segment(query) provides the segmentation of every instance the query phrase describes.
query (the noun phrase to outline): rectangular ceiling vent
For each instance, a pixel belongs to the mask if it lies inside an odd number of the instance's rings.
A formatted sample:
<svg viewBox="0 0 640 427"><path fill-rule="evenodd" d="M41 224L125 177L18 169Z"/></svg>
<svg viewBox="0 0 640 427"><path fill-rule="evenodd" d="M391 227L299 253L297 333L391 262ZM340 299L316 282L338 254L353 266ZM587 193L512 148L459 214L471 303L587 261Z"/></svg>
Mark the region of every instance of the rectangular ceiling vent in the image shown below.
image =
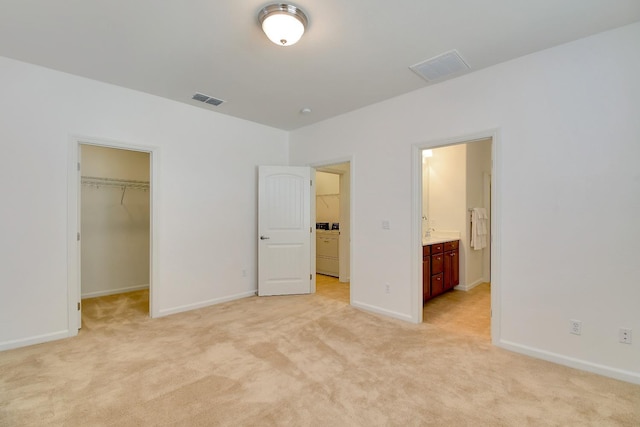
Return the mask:
<svg viewBox="0 0 640 427"><path fill-rule="evenodd" d="M430 82L439 80L461 74L471 69L455 49L432 58L411 66L409 68L421 77Z"/></svg>
<svg viewBox="0 0 640 427"><path fill-rule="evenodd" d="M218 99L217 99L201 93L197 93L193 95L192 99L206 103L212 105L217 106L226 101Z"/></svg>

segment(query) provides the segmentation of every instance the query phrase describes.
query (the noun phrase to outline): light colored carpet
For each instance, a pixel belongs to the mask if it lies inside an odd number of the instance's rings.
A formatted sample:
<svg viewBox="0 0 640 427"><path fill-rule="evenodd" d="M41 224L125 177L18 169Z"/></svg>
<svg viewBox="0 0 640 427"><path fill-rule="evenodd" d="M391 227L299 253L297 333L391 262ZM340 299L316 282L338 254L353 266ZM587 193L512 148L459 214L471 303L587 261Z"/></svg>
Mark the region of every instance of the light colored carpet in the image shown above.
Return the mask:
<svg viewBox="0 0 640 427"><path fill-rule="evenodd" d="M0 353L0 426L282 426L547 426L640 426L640 387L519 355L491 346L486 336L462 333L429 323L415 325L363 312L348 306L348 286L327 278L314 296L254 297L158 319L146 318L147 296L142 292L84 302L85 326L78 337Z"/></svg>

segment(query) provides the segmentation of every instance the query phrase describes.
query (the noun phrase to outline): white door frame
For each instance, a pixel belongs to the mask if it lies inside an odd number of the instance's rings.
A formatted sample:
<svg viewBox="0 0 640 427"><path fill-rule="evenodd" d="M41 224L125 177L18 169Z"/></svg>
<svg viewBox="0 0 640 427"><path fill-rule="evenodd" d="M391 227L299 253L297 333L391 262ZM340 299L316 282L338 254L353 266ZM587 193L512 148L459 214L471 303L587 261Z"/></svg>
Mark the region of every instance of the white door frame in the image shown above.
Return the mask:
<svg viewBox="0 0 640 427"><path fill-rule="evenodd" d="M68 330L69 336L77 336L80 325L77 304L81 301L80 278L80 251L77 236L80 231L80 212L79 195L81 178L78 170L80 145L91 145L149 153L150 159L150 240L149 312L151 318L160 315L157 311L157 290L155 286L158 275L157 271L158 241L156 236L157 228L159 186L158 186L160 151L158 147L133 144L119 141L72 135L69 140L68 157L68 188L67 255L68 265L67 269L68 277L67 283L68 289Z"/></svg>
<svg viewBox="0 0 640 427"><path fill-rule="evenodd" d="M483 139L492 138L491 211L490 223L491 237L491 340L495 346L500 340L501 292L501 206L500 202L501 152L500 129L491 129L481 132L445 139L434 140L426 142L414 144L412 148L412 230L411 248L412 260L412 319L417 323L421 323L423 318L422 246L422 150L472 142Z"/></svg>
<svg viewBox="0 0 640 427"><path fill-rule="evenodd" d="M309 166L317 170L318 169L329 168L333 165L336 165L342 163L349 163L349 218L349 223L347 239L347 245L349 252L349 280L350 284L354 284L353 259L353 249L352 238L354 231L355 224L354 223L354 183L354 160L353 156L348 156L340 158L309 164ZM315 217L315 198L316 186L314 186L312 197L312 212ZM350 304L353 300L353 294L354 286L350 285ZM314 265L315 263L315 249L314 251Z"/></svg>

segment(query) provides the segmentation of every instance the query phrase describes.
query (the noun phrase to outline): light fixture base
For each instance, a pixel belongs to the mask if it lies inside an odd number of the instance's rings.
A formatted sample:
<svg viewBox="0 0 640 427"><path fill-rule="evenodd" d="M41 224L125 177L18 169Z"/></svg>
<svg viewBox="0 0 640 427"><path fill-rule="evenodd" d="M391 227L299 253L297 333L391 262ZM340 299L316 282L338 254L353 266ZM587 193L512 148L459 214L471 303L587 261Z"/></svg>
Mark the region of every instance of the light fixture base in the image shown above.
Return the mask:
<svg viewBox="0 0 640 427"><path fill-rule="evenodd" d="M263 30L269 39L276 44L283 46L289 46L295 44L300 38L304 32L308 23L308 19L304 12L295 6L287 4L270 4L261 9L258 15L258 20L261 25Z"/></svg>

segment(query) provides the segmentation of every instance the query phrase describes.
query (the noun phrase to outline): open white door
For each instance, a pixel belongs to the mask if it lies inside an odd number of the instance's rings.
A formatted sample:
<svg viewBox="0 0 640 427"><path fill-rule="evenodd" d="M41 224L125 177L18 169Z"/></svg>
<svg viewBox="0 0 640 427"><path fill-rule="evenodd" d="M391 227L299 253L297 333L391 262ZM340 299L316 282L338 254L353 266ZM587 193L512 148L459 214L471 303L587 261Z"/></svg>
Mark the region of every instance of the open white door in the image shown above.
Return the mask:
<svg viewBox="0 0 640 427"><path fill-rule="evenodd" d="M307 167L269 166L259 166L259 203L258 226L259 245L258 256L258 296L297 294L306 294L312 291L313 280L311 266L311 238L313 234L311 223L311 169Z"/></svg>

